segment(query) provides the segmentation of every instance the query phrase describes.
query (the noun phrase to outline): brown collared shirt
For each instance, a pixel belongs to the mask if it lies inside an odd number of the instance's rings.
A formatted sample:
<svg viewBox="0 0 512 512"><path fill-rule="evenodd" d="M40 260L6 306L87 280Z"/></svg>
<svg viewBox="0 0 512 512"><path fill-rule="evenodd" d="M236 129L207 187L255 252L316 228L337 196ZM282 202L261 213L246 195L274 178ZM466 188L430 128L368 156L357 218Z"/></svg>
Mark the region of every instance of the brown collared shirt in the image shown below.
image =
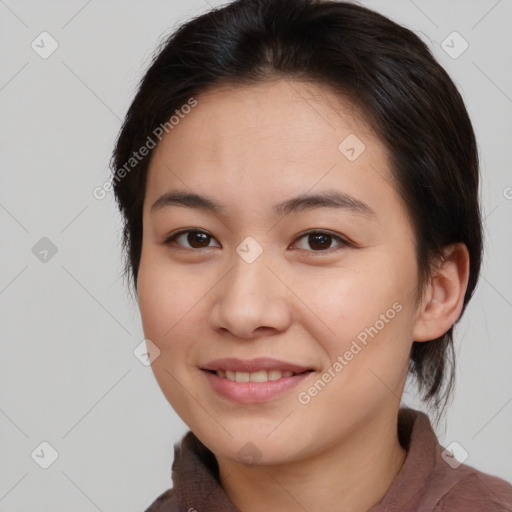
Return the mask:
<svg viewBox="0 0 512 512"><path fill-rule="evenodd" d="M408 451L401 470L383 498L367 512L396 512L400 511L437 512L499 512L512 511L512 485L502 479L479 471L465 464L449 464L447 456L438 440L427 415L423 412L408 408L401 408L398 417L398 434L401 445ZM238 508L230 501L219 482L217 462L212 452L201 443L190 430L174 448L174 461L172 467L173 488L166 491L155 500L145 512L240 512Z"/></svg>

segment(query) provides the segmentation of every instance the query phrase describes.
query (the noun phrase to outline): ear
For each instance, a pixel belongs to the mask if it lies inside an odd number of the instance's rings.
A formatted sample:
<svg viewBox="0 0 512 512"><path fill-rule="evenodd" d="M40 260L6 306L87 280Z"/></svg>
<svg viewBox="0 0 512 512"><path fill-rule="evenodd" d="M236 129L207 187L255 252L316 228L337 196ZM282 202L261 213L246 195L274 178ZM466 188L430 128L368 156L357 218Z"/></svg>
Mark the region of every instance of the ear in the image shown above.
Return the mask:
<svg viewBox="0 0 512 512"><path fill-rule="evenodd" d="M427 341L435 339L446 333L459 317L462 310L464 298L467 287L469 275L469 254L466 246L462 242L445 247L444 258L434 271L418 310L413 332L413 341Z"/></svg>

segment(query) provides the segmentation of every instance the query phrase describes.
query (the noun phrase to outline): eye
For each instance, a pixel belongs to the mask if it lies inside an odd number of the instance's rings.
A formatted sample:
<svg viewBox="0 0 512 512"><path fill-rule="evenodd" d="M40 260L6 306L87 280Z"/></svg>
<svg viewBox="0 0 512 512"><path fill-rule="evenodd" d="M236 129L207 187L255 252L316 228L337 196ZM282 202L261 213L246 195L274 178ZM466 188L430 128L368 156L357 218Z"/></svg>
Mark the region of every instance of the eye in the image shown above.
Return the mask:
<svg viewBox="0 0 512 512"><path fill-rule="evenodd" d="M304 250L318 252L326 252L330 249L336 250L341 247L346 246L352 246L348 241L337 235L323 231L311 231L304 234L298 238L298 242L295 242L299 249ZM332 242L338 242L338 246L332 247Z"/></svg>
<svg viewBox="0 0 512 512"><path fill-rule="evenodd" d="M324 231L311 231L301 235L295 243L297 248L311 252L334 252L329 249L336 249L346 246L351 246L352 244L338 235ZM209 245L215 240L213 236L204 231L196 229L187 229L171 234L165 239L164 244L169 246L176 245L189 249L203 249L211 247L221 247L217 242L216 245ZM339 245L332 247L333 242Z"/></svg>
<svg viewBox="0 0 512 512"><path fill-rule="evenodd" d="M165 245L172 245L176 243L178 245L190 249L199 249L211 247L220 247L220 245L213 246L209 243L214 240L213 236L201 230L190 229L186 230L183 230L170 235L164 242Z"/></svg>

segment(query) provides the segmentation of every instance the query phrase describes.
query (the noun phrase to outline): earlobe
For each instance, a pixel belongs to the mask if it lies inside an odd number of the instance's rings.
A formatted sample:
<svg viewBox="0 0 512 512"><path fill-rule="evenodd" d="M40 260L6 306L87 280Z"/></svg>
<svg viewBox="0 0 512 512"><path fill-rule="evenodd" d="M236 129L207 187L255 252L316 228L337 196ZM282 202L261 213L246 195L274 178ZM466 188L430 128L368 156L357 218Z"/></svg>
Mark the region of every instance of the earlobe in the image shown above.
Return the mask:
<svg viewBox="0 0 512 512"><path fill-rule="evenodd" d="M427 289L418 310L418 314L413 332L413 341L427 341L435 339L446 333L457 320L462 310L469 277L469 254L466 246L462 242L445 247L444 258L433 272Z"/></svg>

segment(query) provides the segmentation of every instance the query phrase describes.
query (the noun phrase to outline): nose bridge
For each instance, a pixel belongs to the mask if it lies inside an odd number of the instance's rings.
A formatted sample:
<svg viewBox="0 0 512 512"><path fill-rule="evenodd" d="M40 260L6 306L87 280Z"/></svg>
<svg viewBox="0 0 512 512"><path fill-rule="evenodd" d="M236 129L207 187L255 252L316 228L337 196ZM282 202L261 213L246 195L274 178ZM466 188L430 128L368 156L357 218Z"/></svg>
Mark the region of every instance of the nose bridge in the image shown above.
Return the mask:
<svg viewBox="0 0 512 512"><path fill-rule="evenodd" d="M238 255L233 257L232 263L234 267L228 280L230 291L246 300L263 304L269 299L271 289L275 285L270 278L272 274L267 267L269 263L267 256L261 256L253 261L249 261Z"/></svg>
<svg viewBox="0 0 512 512"><path fill-rule="evenodd" d="M267 266L271 264L267 255L261 252L255 257L254 248L248 240L248 245L240 244L231 260L232 268L224 278L215 298L213 321L216 327L230 330L236 337L249 338L253 336L255 330L261 327L284 330L290 322L290 306L287 302L286 295L286 288Z"/></svg>

